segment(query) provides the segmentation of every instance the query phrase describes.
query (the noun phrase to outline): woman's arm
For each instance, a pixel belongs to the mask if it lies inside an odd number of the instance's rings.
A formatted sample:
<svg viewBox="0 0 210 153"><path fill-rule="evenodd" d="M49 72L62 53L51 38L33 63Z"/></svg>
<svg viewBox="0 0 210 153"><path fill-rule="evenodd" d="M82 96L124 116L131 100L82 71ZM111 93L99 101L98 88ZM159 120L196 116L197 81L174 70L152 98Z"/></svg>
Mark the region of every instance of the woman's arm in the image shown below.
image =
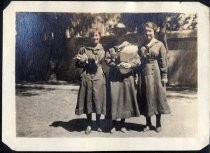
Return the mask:
<svg viewBox="0 0 210 153"><path fill-rule="evenodd" d="M116 66L117 65L116 62L116 58L113 56L117 56L115 54L115 49L114 48L110 48L112 49L108 49L110 50L106 52L105 55L105 61L107 65L112 66Z"/></svg>
<svg viewBox="0 0 210 153"><path fill-rule="evenodd" d="M78 52L78 54L74 57L75 61L76 59L75 66L79 68L84 68L86 63L88 59L88 58L86 54L86 48L85 47L81 47Z"/></svg>
<svg viewBox="0 0 210 153"><path fill-rule="evenodd" d="M85 67L85 63L83 62L78 61L80 60L76 60L75 65L77 68L84 68Z"/></svg>
<svg viewBox="0 0 210 153"><path fill-rule="evenodd" d="M100 53L98 57L98 63L102 64L105 59L105 52L102 48L100 51Z"/></svg>
<svg viewBox="0 0 210 153"><path fill-rule="evenodd" d="M130 67L133 68L140 65L141 63L140 56L137 54L134 59L130 62L128 63L132 66Z"/></svg>
<svg viewBox="0 0 210 153"><path fill-rule="evenodd" d="M164 83L167 83L168 80L167 77L168 70L167 72L168 67L167 56L167 52L165 46L164 47L163 43L161 43L160 51L159 58L160 56L159 61L159 65L161 73L161 78L163 82L164 80Z"/></svg>

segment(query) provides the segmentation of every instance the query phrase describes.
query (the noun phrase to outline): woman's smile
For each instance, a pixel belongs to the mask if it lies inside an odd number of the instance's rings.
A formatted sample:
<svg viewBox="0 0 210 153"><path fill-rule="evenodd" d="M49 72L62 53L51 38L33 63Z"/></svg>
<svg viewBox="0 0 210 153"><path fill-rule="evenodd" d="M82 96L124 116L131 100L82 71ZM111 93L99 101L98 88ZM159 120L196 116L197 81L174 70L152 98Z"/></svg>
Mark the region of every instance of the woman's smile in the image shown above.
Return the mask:
<svg viewBox="0 0 210 153"><path fill-rule="evenodd" d="M151 28L147 27L145 28L146 32L145 33L148 40L152 40L153 39L155 35L154 34L154 30Z"/></svg>

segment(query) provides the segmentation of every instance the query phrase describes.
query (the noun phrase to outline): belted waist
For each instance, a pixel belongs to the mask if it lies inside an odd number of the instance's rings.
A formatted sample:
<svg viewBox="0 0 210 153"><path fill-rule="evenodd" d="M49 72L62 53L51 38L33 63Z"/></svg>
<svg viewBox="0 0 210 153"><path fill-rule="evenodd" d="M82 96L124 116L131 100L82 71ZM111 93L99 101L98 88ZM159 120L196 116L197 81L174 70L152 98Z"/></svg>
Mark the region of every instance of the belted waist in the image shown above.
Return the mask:
<svg viewBox="0 0 210 153"><path fill-rule="evenodd" d="M153 63L158 60L156 59L147 59L147 63Z"/></svg>
<svg viewBox="0 0 210 153"><path fill-rule="evenodd" d="M129 78L127 77L134 75L133 70L132 70L129 72L124 74L120 73L121 77L125 78Z"/></svg>

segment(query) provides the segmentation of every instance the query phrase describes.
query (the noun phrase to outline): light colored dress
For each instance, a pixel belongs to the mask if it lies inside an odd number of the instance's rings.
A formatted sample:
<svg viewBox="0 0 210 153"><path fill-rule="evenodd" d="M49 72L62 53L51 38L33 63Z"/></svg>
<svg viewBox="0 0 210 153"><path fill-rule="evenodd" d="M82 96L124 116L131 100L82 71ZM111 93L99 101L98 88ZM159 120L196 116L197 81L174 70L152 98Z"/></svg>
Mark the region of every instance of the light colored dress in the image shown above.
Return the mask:
<svg viewBox="0 0 210 153"><path fill-rule="evenodd" d="M169 114L170 112L169 105L168 107L166 96L166 88L162 85L161 80L166 79L167 79L167 66L166 49L162 42L157 40L158 39L153 39L150 45L148 47L147 44L143 44L139 52L141 60L141 70L139 78L138 99L140 106L140 113L146 116L151 116L155 114Z"/></svg>
<svg viewBox="0 0 210 153"><path fill-rule="evenodd" d="M87 114L94 113L106 115L106 87L105 76L102 69L101 63L103 62L105 54L104 50L101 44L99 44L95 47L85 47L87 58L88 56L88 61L83 63L78 61L77 60L76 66L78 67L82 67L83 71L81 75L81 80L80 87L78 95L77 103L76 107L75 114L79 115L82 114ZM81 54L80 52L77 54Z"/></svg>

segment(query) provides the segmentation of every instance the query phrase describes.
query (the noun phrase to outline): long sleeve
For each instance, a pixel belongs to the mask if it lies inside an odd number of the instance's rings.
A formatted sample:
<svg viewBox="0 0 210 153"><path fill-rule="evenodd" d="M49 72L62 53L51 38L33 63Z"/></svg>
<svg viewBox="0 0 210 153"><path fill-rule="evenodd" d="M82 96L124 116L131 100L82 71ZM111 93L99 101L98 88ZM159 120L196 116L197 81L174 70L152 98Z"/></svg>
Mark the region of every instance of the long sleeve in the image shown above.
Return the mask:
<svg viewBox="0 0 210 153"><path fill-rule="evenodd" d="M105 51L103 50L102 50L100 55L99 53L98 60L101 65L104 60L105 56Z"/></svg>
<svg viewBox="0 0 210 153"><path fill-rule="evenodd" d="M83 62L78 61L80 60L76 60L75 65L77 68L84 68L85 67L85 63Z"/></svg>
<svg viewBox="0 0 210 153"><path fill-rule="evenodd" d="M164 80L162 79L167 79L167 71L168 67L167 63L168 65L167 58L167 54L166 49L163 44L161 44L160 51L159 59L159 63L161 74L161 79Z"/></svg>
<svg viewBox="0 0 210 153"><path fill-rule="evenodd" d="M138 54L137 54L135 58L130 62L128 63L131 64L132 69L133 68L141 64L140 58Z"/></svg>
<svg viewBox="0 0 210 153"><path fill-rule="evenodd" d="M114 61L117 59L112 56L111 55L110 50L106 52L105 55L105 60L106 64L112 67L112 66L116 66L116 62ZM111 48L111 50L114 50L114 48Z"/></svg>
<svg viewBox="0 0 210 153"><path fill-rule="evenodd" d="M84 62L80 60L76 59L75 66L78 68L84 68L86 63L84 60ZM85 53L86 55L86 51L85 47L81 47L79 50L77 55L82 55L83 57ZM84 56L83 58L85 58Z"/></svg>

